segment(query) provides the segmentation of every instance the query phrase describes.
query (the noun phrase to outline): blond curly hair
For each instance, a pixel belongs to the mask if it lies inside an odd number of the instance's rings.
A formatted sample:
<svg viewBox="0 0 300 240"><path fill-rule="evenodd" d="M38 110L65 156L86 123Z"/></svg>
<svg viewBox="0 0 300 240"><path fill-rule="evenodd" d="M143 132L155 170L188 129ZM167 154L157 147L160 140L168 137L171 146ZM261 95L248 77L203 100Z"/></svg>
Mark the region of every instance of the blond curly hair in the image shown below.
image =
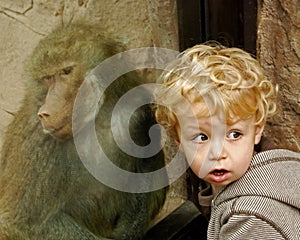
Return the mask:
<svg viewBox="0 0 300 240"><path fill-rule="evenodd" d="M176 115L176 108L185 100L192 103L209 99L213 103L208 112L203 112L203 116L208 114L211 115L223 111L226 117L227 124L230 124L234 118L245 119L253 115L256 117L256 124L263 123L267 118L275 113L277 108L276 97L278 89L277 85L266 79L258 61L248 53L238 48L228 48L216 42L209 42L203 44L197 45L184 51L168 66L166 70L161 76L159 82L163 85L154 92L155 102L155 112L157 121L174 137L177 135L175 127L178 122Z"/></svg>

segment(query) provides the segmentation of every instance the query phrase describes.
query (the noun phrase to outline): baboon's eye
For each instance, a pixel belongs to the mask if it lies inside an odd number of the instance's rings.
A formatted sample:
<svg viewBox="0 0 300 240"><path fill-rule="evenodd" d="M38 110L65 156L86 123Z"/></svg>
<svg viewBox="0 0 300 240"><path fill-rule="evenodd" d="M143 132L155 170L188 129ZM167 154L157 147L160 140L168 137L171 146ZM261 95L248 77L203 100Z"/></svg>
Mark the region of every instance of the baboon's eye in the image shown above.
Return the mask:
<svg viewBox="0 0 300 240"><path fill-rule="evenodd" d="M51 81L53 77L52 75L46 75L48 76L44 76L42 79L42 81L47 82Z"/></svg>
<svg viewBox="0 0 300 240"><path fill-rule="evenodd" d="M66 75L70 74L73 70L73 66L69 66L69 67L64 68L61 73L62 75Z"/></svg>

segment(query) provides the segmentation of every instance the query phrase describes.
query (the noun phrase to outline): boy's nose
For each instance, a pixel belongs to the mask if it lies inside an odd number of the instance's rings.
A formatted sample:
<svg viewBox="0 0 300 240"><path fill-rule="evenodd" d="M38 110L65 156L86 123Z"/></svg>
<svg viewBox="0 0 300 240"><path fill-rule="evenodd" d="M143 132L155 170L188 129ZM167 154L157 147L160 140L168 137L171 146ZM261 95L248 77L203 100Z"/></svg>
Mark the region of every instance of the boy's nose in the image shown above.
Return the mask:
<svg viewBox="0 0 300 240"><path fill-rule="evenodd" d="M226 123L223 119L224 119L224 116L220 115L217 116L212 116L211 118L212 128L212 132L209 152L208 159L211 160L217 161L225 158L226 156L226 145L225 147L226 131L227 127Z"/></svg>
<svg viewBox="0 0 300 240"><path fill-rule="evenodd" d="M215 161L219 161L219 160L227 158L226 157L226 150L224 145L224 141L218 141L216 142L211 144L209 154L209 160Z"/></svg>

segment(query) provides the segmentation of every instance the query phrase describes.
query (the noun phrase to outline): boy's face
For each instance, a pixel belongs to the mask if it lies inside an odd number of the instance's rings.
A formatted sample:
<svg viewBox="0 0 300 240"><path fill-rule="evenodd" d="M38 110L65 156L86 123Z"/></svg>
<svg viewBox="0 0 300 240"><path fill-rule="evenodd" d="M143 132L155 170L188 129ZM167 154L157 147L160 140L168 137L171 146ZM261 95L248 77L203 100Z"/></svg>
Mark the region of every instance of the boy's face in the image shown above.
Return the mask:
<svg viewBox="0 0 300 240"><path fill-rule="evenodd" d="M253 154L255 144L259 143L263 129L263 125L259 126L254 125L255 119L253 116L245 120L236 119L232 125L227 125L221 116L215 115L208 117L201 117L201 111L207 110L205 103L202 102L192 103L192 110L199 116L192 117L187 114L180 115L180 122L177 131L180 138L178 142L180 150L184 153L194 173L199 177L217 187L226 185L240 178L247 170L250 164Z"/></svg>

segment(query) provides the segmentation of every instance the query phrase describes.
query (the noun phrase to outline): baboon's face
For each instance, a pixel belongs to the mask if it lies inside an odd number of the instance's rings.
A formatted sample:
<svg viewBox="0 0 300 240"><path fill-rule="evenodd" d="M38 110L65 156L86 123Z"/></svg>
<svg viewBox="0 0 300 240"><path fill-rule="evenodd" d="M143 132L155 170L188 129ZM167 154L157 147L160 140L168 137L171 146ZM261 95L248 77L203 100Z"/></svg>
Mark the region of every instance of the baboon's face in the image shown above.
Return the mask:
<svg viewBox="0 0 300 240"><path fill-rule="evenodd" d="M72 114L74 102L79 88L83 78L80 72L80 67L74 63L66 64L66 66L56 70L54 74L49 75L45 76L41 79L41 84L45 85L47 89L47 93L45 98L44 103L41 107L38 112L38 116L44 129L44 133L49 134L54 137L60 139L68 139L72 137Z"/></svg>

